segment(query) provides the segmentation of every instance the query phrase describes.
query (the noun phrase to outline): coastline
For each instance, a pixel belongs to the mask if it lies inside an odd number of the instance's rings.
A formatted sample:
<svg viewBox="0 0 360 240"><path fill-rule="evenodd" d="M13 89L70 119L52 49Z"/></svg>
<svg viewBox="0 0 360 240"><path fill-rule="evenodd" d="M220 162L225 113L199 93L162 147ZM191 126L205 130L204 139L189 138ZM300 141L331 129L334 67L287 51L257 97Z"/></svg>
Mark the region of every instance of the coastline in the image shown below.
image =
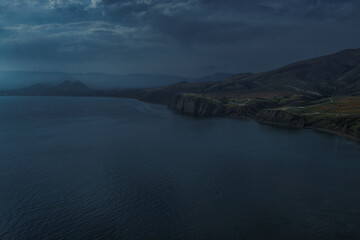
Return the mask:
<svg viewBox="0 0 360 240"><path fill-rule="evenodd" d="M332 130L324 128L320 128L308 126L301 127L291 126L282 123L276 122L266 121L262 121L251 118L247 118L250 120L255 121L261 124L271 125L286 128L291 128L298 129L311 130L326 133L339 136L354 141L358 143L360 143L360 138L357 138L349 134L347 134Z"/></svg>
<svg viewBox="0 0 360 240"><path fill-rule="evenodd" d="M360 137L353 136L353 135L322 127L314 127L307 123L296 124L284 121L275 121L265 120L263 115L261 119L258 114L263 110L261 110L254 114L248 114L244 115L240 112L234 114L230 114L226 110L224 106L219 105L214 108L213 109L214 105L211 105L212 109L211 113L216 113L214 114L197 114L197 109L192 106L192 111L184 111L184 108L178 109L175 106L174 102L170 103L162 102L157 102L149 101L149 99L140 98L132 96L105 96L101 95L91 96L72 96L73 97L89 97L122 98L132 98L141 101L153 104L165 105L166 106L175 113L183 115L194 116L204 118L217 117L222 118L243 119L247 119L263 124L271 125L286 128L303 129L307 129L322 132L331 134L346 138L356 142L360 143ZM51 97L64 97L64 96L53 96ZM9 95L11 96L6 97L13 97L13 95ZM44 97L42 96L34 96L37 97ZM284 120L283 118L279 120ZM69 96L65 96L66 97L71 97ZM216 108L220 107L220 109ZM204 110L204 108L201 109Z"/></svg>
<svg viewBox="0 0 360 240"><path fill-rule="evenodd" d="M180 97L181 98L176 98L171 102L167 104L162 103L168 106L168 108L179 114L201 117L226 117L236 119L249 119L259 123L277 126L286 128L307 129L328 133L343 137L360 143L360 138L356 131L353 135L345 132L350 132L352 126L351 118L346 118L340 122L336 119L327 118L313 119L309 119L305 116L296 115L288 112L270 109L261 109L243 107L241 108L229 108L221 104L215 104L211 101L193 98L189 102L189 98L185 99ZM344 132L336 131L330 127L336 128ZM145 99L138 99L142 101L149 102L152 102ZM320 127L316 125L322 125Z"/></svg>
<svg viewBox="0 0 360 240"><path fill-rule="evenodd" d="M360 143L360 138L357 138L351 135L342 133L335 131L323 128L307 127L303 128L306 129L308 129L318 131L327 133L335 135L349 139L354 141Z"/></svg>

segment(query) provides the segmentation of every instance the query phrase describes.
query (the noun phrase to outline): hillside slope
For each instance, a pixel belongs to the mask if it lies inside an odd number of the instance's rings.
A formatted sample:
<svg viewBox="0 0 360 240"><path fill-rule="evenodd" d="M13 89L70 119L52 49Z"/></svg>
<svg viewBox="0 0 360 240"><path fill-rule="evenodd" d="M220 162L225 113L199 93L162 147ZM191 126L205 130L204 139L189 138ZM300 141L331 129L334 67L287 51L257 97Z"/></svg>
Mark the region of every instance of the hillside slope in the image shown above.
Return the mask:
<svg viewBox="0 0 360 240"><path fill-rule="evenodd" d="M87 96L95 94L97 91L87 86L79 81L65 81L57 85L37 84L29 86L29 87L12 90L0 91L0 95L17 96Z"/></svg>
<svg viewBox="0 0 360 240"><path fill-rule="evenodd" d="M294 63L272 71L252 75L242 74L235 75L221 81L200 83L188 83L184 82L160 88L137 90L120 92L119 96L136 98L145 101L166 104L172 109L185 114L197 116L214 116L245 117L254 119L258 121L287 126L319 129L345 135L360 140L360 49L342 51L335 54Z"/></svg>

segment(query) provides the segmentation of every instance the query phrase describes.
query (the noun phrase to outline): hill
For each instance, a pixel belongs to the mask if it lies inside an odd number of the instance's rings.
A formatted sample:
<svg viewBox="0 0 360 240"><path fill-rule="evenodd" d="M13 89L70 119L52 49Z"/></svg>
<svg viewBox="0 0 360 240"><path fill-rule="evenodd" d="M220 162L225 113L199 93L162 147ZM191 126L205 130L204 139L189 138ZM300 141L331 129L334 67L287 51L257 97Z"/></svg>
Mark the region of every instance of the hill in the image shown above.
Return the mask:
<svg viewBox="0 0 360 240"><path fill-rule="evenodd" d="M197 116L221 116L242 118L244 117L254 119L258 121L287 126L319 129L345 135L360 140L360 48L351 50L346 50L327 56L297 62L272 71L256 74L238 74L220 81L213 82L191 83L183 82L165 87L121 92L120 96L137 98L144 101L166 104L172 109L185 114Z"/></svg>
<svg viewBox="0 0 360 240"><path fill-rule="evenodd" d="M32 85L28 87L14 90L0 91L0 95L19 96L84 96L95 95L96 91L79 81L68 81L68 80L56 85L38 84Z"/></svg>
<svg viewBox="0 0 360 240"><path fill-rule="evenodd" d="M255 74L246 73L233 75L219 81L214 80L225 76L220 74L206 77L199 80L183 81L163 87L121 90L95 90L78 81L65 81L57 85L38 84L15 90L1 91L0 95L47 96L91 96L114 97L129 97L155 103L166 104L172 109L181 113L195 116L249 118L262 122L293 127L312 128L344 135L360 140L360 48L351 50L346 50L330 55L297 62L272 71Z"/></svg>
<svg viewBox="0 0 360 240"><path fill-rule="evenodd" d="M214 73L216 74L208 75L200 78L190 79L186 81L193 83L204 82L214 82L218 81L223 80L230 77L235 75L236 74L226 73ZM249 76L253 74L250 73L243 73Z"/></svg>
<svg viewBox="0 0 360 240"><path fill-rule="evenodd" d="M282 89L287 90L291 89L299 91L316 93L329 96L342 94L343 95L356 95L360 94L360 49L354 49L352 50L345 50L331 55L298 62L283 67L272 71L256 74L245 78L241 75L236 75L224 81L218 82L210 87L207 91L249 91L278 90Z"/></svg>
<svg viewBox="0 0 360 240"><path fill-rule="evenodd" d="M21 88L35 84L43 84L52 85L59 84L65 80L80 81L93 88L106 90L117 89L151 88L165 86L179 82L185 81L189 82L218 81L233 75L228 73L218 73L199 78L190 78L186 77L160 74L114 74L92 73L75 73L53 72L40 72L18 71L0 71L0 90L16 89Z"/></svg>

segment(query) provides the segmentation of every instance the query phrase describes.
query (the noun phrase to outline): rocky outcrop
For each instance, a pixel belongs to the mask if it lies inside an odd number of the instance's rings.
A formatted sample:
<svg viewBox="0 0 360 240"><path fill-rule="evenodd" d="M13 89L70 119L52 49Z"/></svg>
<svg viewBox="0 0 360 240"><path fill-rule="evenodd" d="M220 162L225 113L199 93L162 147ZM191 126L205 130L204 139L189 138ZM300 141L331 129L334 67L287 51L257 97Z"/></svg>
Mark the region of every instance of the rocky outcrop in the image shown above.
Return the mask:
<svg viewBox="0 0 360 240"><path fill-rule="evenodd" d="M228 105L217 99L197 94L178 94L168 105L169 108L182 114L203 117L222 117L245 118L249 118L259 122L290 127L315 129L338 134L350 137L356 140L360 140L360 119L356 117L327 117L323 115L305 115L293 113L284 109L276 108L270 103L263 102L259 101L251 103L235 105Z"/></svg>
<svg viewBox="0 0 360 240"><path fill-rule="evenodd" d="M168 104L169 108L179 112L183 114L195 116L208 116L206 117L213 116L224 116L225 112L225 107L221 104L209 98L201 97L195 95L189 94L180 94L175 97L173 101Z"/></svg>
<svg viewBox="0 0 360 240"><path fill-rule="evenodd" d="M309 128L316 129L330 132L352 137L352 138L357 140L360 141L360 118L354 117L339 117L337 118L328 118L312 119L308 120L307 125L304 127Z"/></svg>
<svg viewBox="0 0 360 240"><path fill-rule="evenodd" d="M242 104L227 104L227 103L215 98L213 98L199 94L180 94L173 98L168 105L169 108L176 111L186 115L214 117L221 116L233 117L244 118L254 118L257 112L263 109L271 107L275 107L275 105L268 102L262 101L255 101L250 103Z"/></svg>

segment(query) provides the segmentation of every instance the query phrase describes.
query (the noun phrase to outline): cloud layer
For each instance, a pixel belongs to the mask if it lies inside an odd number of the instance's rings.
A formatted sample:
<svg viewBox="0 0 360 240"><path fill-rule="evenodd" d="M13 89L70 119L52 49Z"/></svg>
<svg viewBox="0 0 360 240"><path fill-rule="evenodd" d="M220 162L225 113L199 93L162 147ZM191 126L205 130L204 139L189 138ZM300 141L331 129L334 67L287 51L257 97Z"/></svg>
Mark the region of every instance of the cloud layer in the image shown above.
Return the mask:
<svg viewBox="0 0 360 240"><path fill-rule="evenodd" d="M292 61L324 54L343 49L360 47L360 33L357 28L360 22L360 3L355 0L244 0L115 0L2 0L0 4L0 69L53 70L59 71L86 72L94 71L118 73L140 72L151 73L167 73L191 76L197 76L218 71L240 72L263 71Z"/></svg>

